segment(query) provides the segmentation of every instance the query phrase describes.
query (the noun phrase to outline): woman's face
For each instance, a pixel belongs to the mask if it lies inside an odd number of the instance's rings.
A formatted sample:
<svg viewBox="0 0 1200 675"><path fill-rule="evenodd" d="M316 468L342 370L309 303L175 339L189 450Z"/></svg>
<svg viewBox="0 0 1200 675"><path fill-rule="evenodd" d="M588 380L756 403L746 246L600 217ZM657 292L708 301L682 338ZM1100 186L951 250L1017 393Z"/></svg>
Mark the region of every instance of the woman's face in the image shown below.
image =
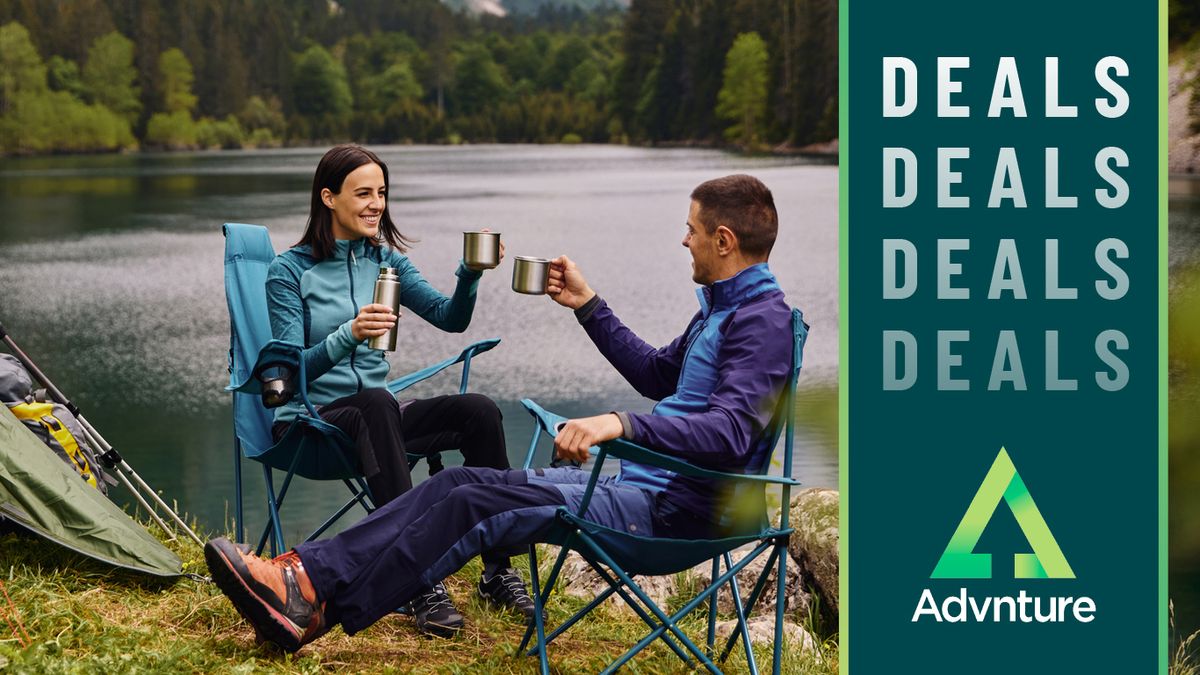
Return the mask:
<svg viewBox="0 0 1200 675"><path fill-rule="evenodd" d="M386 206L386 185L381 167L374 163L367 163L357 168L346 176L340 192L335 194L327 188L322 190L321 196L324 203L332 212L332 233L337 240L350 240L364 237L373 238L377 237L383 212Z"/></svg>

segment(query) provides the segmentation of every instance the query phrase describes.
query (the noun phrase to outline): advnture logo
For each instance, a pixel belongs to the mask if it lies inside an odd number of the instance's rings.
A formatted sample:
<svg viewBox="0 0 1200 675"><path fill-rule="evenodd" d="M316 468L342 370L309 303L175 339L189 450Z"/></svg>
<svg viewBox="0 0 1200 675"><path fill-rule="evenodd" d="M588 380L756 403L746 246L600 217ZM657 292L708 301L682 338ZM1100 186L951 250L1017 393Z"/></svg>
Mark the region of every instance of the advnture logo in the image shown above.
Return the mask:
<svg viewBox="0 0 1200 675"><path fill-rule="evenodd" d="M1001 449L933 571L931 578L984 579L992 578L991 555L972 552L1002 499L1007 503L1032 549L1033 553L1015 553L1014 558L1014 577L1021 579L1051 578L1058 579L1074 579L1075 575L1005 449Z"/></svg>
<svg viewBox="0 0 1200 675"><path fill-rule="evenodd" d="M1014 553L1013 576L1017 579L1076 579L1073 571L1006 450L1002 447L931 574L931 579L991 579L993 575L991 554L974 552L975 548L1002 500L1009 506L1033 552ZM972 597L965 587L938 603L932 591L928 588L923 591L911 621L916 622L927 615L938 622L1063 622L1071 619L1083 623L1092 622L1096 610L1094 601L1088 597L1032 597L1023 588L1016 596Z"/></svg>

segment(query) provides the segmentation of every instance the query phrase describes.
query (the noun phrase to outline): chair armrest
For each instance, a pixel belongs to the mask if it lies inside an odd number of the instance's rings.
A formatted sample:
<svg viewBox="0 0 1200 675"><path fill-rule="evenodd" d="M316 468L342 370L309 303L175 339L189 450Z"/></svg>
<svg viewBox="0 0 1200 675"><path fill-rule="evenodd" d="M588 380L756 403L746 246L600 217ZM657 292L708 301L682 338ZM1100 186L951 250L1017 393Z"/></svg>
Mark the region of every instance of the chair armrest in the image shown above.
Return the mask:
<svg viewBox="0 0 1200 675"><path fill-rule="evenodd" d="M295 344L273 339L265 344L259 352L256 363L244 381L236 384L231 383L225 390L256 396L262 395L262 383L258 375L264 370L274 367L284 366L291 369L295 387L294 396L300 400L311 417L320 419L320 415L308 399L306 376L302 348Z"/></svg>
<svg viewBox="0 0 1200 675"><path fill-rule="evenodd" d="M427 367L400 377L387 383L387 387L390 392L395 394L415 384L431 377L451 366L461 362L468 362L473 356L490 350L500 343L500 339L494 338L476 342L462 350L458 355ZM464 373L463 389L465 389L466 372Z"/></svg>
<svg viewBox="0 0 1200 675"><path fill-rule="evenodd" d="M522 399L521 403L535 420L535 426L522 468L528 469L532 467L534 457L541 434L545 432L551 439L557 435L558 429L568 418L546 410L530 399ZM590 450L594 455L598 448L594 446ZM579 466L578 462L569 462L574 466ZM551 466L554 465L552 451L551 458Z"/></svg>
<svg viewBox="0 0 1200 675"><path fill-rule="evenodd" d="M657 467L687 476L710 479L797 486L801 483L793 479L777 476L753 474L739 474L716 471L695 466L677 458L657 452L623 439L615 439L600 444L604 455Z"/></svg>
<svg viewBox="0 0 1200 675"><path fill-rule="evenodd" d="M271 340L260 349L256 363L245 379L240 382L232 381L224 390L253 395L262 395L261 383L257 375L264 369L275 366L286 366L292 369L293 373L299 373L301 368L302 348L294 344L278 340Z"/></svg>

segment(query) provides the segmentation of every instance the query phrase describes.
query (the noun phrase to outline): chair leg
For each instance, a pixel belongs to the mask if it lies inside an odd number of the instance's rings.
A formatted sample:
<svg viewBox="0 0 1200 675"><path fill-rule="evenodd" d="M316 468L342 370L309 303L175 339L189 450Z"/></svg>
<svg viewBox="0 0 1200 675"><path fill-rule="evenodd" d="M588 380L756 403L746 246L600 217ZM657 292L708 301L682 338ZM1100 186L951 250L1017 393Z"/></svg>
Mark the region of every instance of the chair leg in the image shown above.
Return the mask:
<svg viewBox="0 0 1200 675"><path fill-rule="evenodd" d="M241 443L235 433L234 440L234 471L236 495L235 496L235 538L238 543L245 543L245 531L243 509L243 496L241 462Z"/></svg>
<svg viewBox="0 0 1200 675"><path fill-rule="evenodd" d="M669 630L710 672L719 674L720 670L713 663L675 624L678 619L695 609L706 597L707 593L701 594L673 617L668 617L622 569L587 535L581 532L576 535L588 546L589 550L616 574L619 578L657 618L662 624L603 672L607 675L614 672L651 642L663 635L663 631Z"/></svg>
<svg viewBox="0 0 1200 675"><path fill-rule="evenodd" d="M545 629L543 617L543 594L540 590L538 575L538 567L536 549L536 544L530 544L530 550L529 554L532 586L535 590L534 598L535 606L535 613L534 622L537 634L539 662L542 675L550 675L545 638ZM552 587L552 580L548 577L548 589ZM548 596L548 592L544 595Z"/></svg>
<svg viewBox="0 0 1200 675"><path fill-rule="evenodd" d="M568 552L571 536L568 536L560 548L560 552L550 573L542 589L534 582L534 593L535 607L544 607L550 596ZM528 626L525 635L517 650L518 654L525 649L532 635L534 626ZM530 562L531 566L531 581L536 579L536 554L532 549L533 545L531 544ZM546 643L542 634L539 638L538 648L543 652ZM539 608L537 616L541 616Z"/></svg>
<svg viewBox="0 0 1200 675"><path fill-rule="evenodd" d="M784 550L779 556L779 566L778 570L775 625L775 638L773 654L773 666L772 671L774 675L779 675L781 671L782 652L784 635L783 627L784 613L784 606L786 595L786 568L788 555Z"/></svg>
<svg viewBox="0 0 1200 675"><path fill-rule="evenodd" d="M759 675L748 631L747 618L749 613L742 603L736 575L729 580L734 606L737 615L738 627L741 632L749 670L752 675ZM733 565L731 556L726 552L723 556L727 569L732 569ZM769 569L768 565L763 569ZM754 609L752 604L750 610Z"/></svg>
<svg viewBox="0 0 1200 675"><path fill-rule="evenodd" d="M643 608L640 603L623 590L624 583L620 579L615 579L602 567L592 560L585 558L594 571L609 585L608 594L617 593L635 613L653 630L661 629L661 624L657 623L652 615ZM663 634L661 638L681 660L690 666L693 659L667 635Z"/></svg>
<svg viewBox="0 0 1200 675"><path fill-rule="evenodd" d="M277 556L284 545L281 524L279 514L279 505L273 485L272 469L264 464L263 468L267 493L268 518L269 518L268 528L271 534L271 557ZM268 535L265 531L263 537L260 541L256 553L261 554Z"/></svg>
<svg viewBox="0 0 1200 675"><path fill-rule="evenodd" d="M755 606L762 592L765 588L767 578L770 571L774 566L779 552L779 548L773 548L769 558L752 591L746 605L752 608ZM739 636L742 634L742 626L738 624L728 639L718 659L719 662L724 662L730 653Z"/></svg>
<svg viewBox="0 0 1200 675"><path fill-rule="evenodd" d="M706 643L707 651L710 657L714 655L715 633L718 605L719 589L711 594L709 605L709 609L707 639ZM718 558L714 557L711 571L710 580L715 579L719 576L720 567Z"/></svg>

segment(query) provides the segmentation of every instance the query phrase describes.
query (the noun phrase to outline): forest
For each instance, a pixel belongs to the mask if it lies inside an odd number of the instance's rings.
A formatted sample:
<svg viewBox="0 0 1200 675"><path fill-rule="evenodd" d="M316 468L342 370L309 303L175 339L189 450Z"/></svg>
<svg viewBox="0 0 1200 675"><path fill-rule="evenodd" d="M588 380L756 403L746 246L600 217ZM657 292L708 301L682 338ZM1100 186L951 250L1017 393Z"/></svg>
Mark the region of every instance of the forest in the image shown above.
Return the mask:
<svg viewBox="0 0 1200 675"><path fill-rule="evenodd" d="M548 5L531 14L473 16L431 0L0 0L0 154L259 147L353 141L368 143L553 142L734 145L745 148L793 148L836 138L838 117L836 0L635 0L626 8L606 2L591 10Z"/></svg>

